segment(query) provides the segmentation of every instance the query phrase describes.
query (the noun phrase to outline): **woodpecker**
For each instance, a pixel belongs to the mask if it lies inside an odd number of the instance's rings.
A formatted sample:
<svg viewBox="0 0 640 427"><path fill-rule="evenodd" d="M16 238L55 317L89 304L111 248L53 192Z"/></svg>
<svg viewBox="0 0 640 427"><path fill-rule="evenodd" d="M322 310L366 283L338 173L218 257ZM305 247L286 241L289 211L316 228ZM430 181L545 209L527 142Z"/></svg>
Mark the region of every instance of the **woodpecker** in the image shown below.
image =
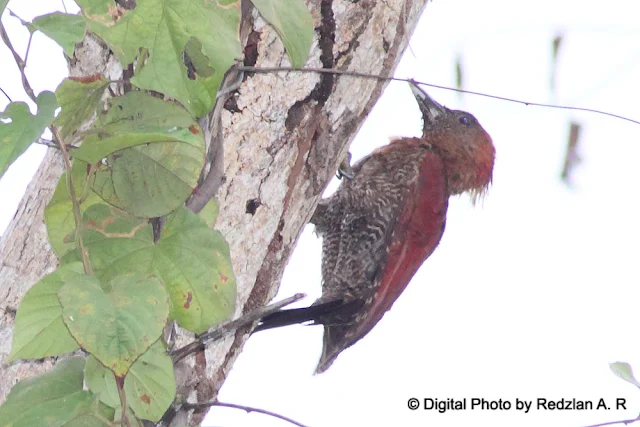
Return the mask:
<svg viewBox="0 0 640 427"><path fill-rule="evenodd" d="M435 101L414 82L409 82L423 117L423 137L398 138L356 163L348 173L340 173L345 178L334 195L321 201L311 220L322 239L322 295L311 307L279 311L264 318L257 330L310 321L324 326L323 351L315 373L321 373L327 370L342 351L354 344L368 333L391 307L421 265L435 250L444 232L449 196L469 193L474 201L485 194L492 180L495 152L491 138L471 113L446 108Z"/></svg>

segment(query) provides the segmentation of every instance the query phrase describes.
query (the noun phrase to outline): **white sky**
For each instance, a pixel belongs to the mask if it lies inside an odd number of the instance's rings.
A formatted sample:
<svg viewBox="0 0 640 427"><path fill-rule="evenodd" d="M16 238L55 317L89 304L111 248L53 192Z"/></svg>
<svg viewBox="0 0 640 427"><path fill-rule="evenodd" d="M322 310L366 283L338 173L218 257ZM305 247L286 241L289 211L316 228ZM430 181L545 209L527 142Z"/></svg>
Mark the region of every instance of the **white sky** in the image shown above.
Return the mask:
<svg viewBox="0 0 640 427"><path fill-rule="evenodd" d="M327 374L312 376L321 348L322 328L297 326L259 333L250 339L221 392L220 400L259 407L286 415L310 426L457 426L461 425L526 426L581 426L635 417L640 413L640 391L611 374L607 363L623 359L640 369L638 290L639 205L636 186L640 179L640 125L593 114L526 106L467 95L461 99L454 93L433 89L428 92L445 105L471 111L493 137L497 150L494 184L484 203L473 208L466 197L451 200L445 234L438 249L425 263L403 295L372 332L341 355ZM553 102L603 110L639 119L640 75L640 4L631 0L602 2L573 0L525 2L501 0L437 0L429 4L396 75L444 85L453 85L455 56L462 53L466 89L538 102ZM627 411L554 412L534 409L527 414L517 411L410 411L406 404L409 397L504 399L515 403L515 399L604 399L613 406L616 398L627 398ZM406 85L392 82L351 147L356 160L386 142L390 136L419 134L419 114ZM320 292L320 243L310 227L306 229L287 268L279 298L301 291L311 294L307 304ZM60 49L40 34L35 35L29 61L29 75L36 91L55 88L66 72ZM0 182L0 231L5 229L44 150L36 146L13 166ZM582 123L581 159L570 188L559 181L570 120ZM213 409L204 426L287 426L285 422L229 409ZM15 99L26 99L7 49L0 48L0 86ZM26 20L61 6L55 1L14 2L8 6ZM558 32L566 36L560 52L556 95L550 94L551 41ZM5 15L4 21L17 48L24 53L26 33L15 20ZM0 109L7 102L0 95Z"/></svg>

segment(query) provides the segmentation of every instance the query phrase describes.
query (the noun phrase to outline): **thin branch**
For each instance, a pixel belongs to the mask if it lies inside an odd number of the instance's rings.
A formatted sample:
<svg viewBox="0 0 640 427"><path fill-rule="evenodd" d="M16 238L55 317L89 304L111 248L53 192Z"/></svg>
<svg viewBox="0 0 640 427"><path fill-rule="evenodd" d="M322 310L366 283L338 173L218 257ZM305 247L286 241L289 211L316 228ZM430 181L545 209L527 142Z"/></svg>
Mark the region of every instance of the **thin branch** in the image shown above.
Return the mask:
<svg viewBox="0 0 640 427"><path fill-rule="evenodd" d="M586 426L584 427L601 427L619 424L623 424L626 425L634 423L640 421L640 417L637 418L624 420L614 421L597 424Z"/></svg>
<svg viewBox="0 0 640 427"><path fill-rule="evenodd" d="M2 94L10 101L8 102L13 102L10 96L0 87L0 92L2 92Z"/></svg>
<svg viewBox="0 0 640 427"><path fill-rule="evenodd" d="M25 65L27 63L31 45L33 36L34 33L30 32L27 48L26 49L24 61Z"/></svg>
<svg viewBox="0 0 640 427"><path fill-rule="evenodd" d="M267 315L275 312L286 306L291 304L307 296L301 292L281 301L259 308L234 320L224 322L213 329L201 335L193 342L170 352L174 364L175 364L190 354L200 349L204 346L223 337L227 334L245 326L252 324Z"/></svg>
<svg viewBox="0 0 640 427"><path fill-rule="evenodd" d="M56 142L41 137L37 139L34 143L45 146L51 148L57 149L59 150L60 148ZM70 144L66 144L66 148L69 149L75 149L80 147L78 147Z"/></svg>
<svg viewBox="0 0 640 427"><path fill-rule="evenodd" d="M0 20L0 36L13 55L16 63L20 71L22 77L22 81L23 87L28 96L36 103L36 97L34 92L30 85L25 72L26 64L20 56L15 50L7 34L6 30L4 26Z"/></svg>
<svg viewBox="0 0 640 427"><path fill-rule="evenodd" d="M534 106L589 112L612 117L631 122L640 125L640 121L616 114L594 109L532 102L467 90L417 81L413 79L409 79L394 77L389 77L345 70L318 68L303 68L281 67L261 67L239 66L236 69L248 72L264 73L281 72L307 72L342 75L346 76L371 79L408 82L412 81L416 84L436 88L474 95L486 97L494 99L523 104L527 106Z"/></svg>
<svg viewBox="0 0 640 427"><path fill-rule="evenodd" d="M230 403L226 403L217 401L211 402L205 402L192 404L190 403L184 403L183 407L187 409L200 409L212 407L224 407L242 410L248 413L254 412L270 416L287 422L293 425L300 427L307 427L307 426L292 419L274 412L258 408L242 405Z"/></svg>

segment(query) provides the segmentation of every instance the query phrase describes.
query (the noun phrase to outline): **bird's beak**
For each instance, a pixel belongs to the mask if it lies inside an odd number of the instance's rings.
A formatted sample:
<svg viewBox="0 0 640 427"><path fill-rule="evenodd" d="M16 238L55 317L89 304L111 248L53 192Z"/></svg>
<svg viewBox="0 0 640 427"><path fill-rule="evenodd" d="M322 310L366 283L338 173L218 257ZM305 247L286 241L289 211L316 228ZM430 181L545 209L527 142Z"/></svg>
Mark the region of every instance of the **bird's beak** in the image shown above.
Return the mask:
<svg viewBox="0 0 640 427"><path fill-rule="evenodd" d="M428 128L446 113L446 108L441 105L434 100L423 90L419 87L415 81L411 80L409 82L413 94L423 115L425 131Z"/></svg>

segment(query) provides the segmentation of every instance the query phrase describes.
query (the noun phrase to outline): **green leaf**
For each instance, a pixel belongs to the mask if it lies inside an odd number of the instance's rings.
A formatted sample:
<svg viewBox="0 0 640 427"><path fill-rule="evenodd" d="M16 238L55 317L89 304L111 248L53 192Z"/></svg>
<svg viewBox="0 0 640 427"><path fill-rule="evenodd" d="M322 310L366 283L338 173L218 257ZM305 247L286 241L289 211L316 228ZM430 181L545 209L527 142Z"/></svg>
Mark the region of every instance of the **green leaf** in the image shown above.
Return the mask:
<svg viewBox="0 0 640 427"><path fill-rule="evenodd" d="M167 354L162 342L157 342L134 363L125 379L124 388L126 394L127 402L138 418L154 421L158 421L162 416L175 398L176 388L173 365L171 359ZM108 370L94 358L90 358L87 362L86 377L87 384L90 390L97 394L104 403L115 408L120 405L115 378L112 372Z"/></svg>
<svg viewBox="0 0 640 427"><path fill-rule="evenodd" d="M124 96L110 99L108 112L98 117L81 147L71 152L74 159L72 174L77 196L87 195L81 206L81 211L102 200L94 191L85 190L89 169L86 160L94 164L114 151L121 150L106 158L98 171L97 190L109 202L140 216L152 217L168 213L183 202L191 193L204 162L204 143L201 130L186 110L174 103L165 101L141 92L131 92ZM58 257L75 247L73 233L75 225L65 174L59 182L54 195L45 211L45 218L52 246ZM69 102L76 97L86 94L90 97L98 95L94 101L98 103L101 90L88 90L89 86L67 80L65 93ZM162 144L165 151L177 154L170 158L158 156L162 149L138 146L137 151L120 149L138 144L146 144L153 141L171 141ZM127 171L141 178L131 187L126 187ZM94 114L96 103L93 107L85 109L85 116ZM149 168L134 170L140 164ZM94 178L91 187L96 188ZM149 153L157 157L148 157Z"/></svg>
<svg viewBox="0 0 640 427"><path fill-rule="evenodd" d="M50 125L53 120L55 111L58 106L55 95L51 92L45 91L38 95L37 99L38 111L35 116L31 114L27 105L22 102L14 102L10 103L4 112L0 112L0 178L11 164L28 148L30 144L41 136L46 127Z"/></svg>
<svg viewBox="0 0 640 427"><path fill-rule="evenodd" d="M239 39L240 0L209 1L189 0L180 1L170 0L150 0L139 2L134 10L123 11L123 15L113 16L114 2L103 2L99 5L93 0L78 0L78 4L87 20L89 29L103 39L116 54L122 64L132 63L142 48L148 49L149 56L132 78L132 83L141 88L157 91L179 101L198 118L208 113L212 108L216 92L224 74L241 54ZM184 61L184 53L187 42L194 37L202 44L202 53L209 59L208 66L214 71L210 77L196 76L195 80L189 79Z"/></svg>
<svg viewBox="0 0 640 427"><path fill-rule="evenodd" d="M0 408L0 427L45 427L55 426L74 427L78 426L93 427L106 427L105 419L110 419L113 415L113 409L100 404L91 393L82 390L83 386L83 371L85 360L81 357L75 357L59 361L51 371L38 376L21 381L12 388L5 402Z"/></svg>
<svg viewBox="0 0 640 427"><path fill-rule="evenodd" d="M75 249L75 222L72 209L72 204L68 189L66 177L67 171L61 177L52 198L45 209L45 222L51 246L57 256L61 257L69 251ZM72 168L72 178L76 192L76 197L81 198L85 190L85 186L87 182L87 172L88 164L79 160L74 160ZM81 200L80 208L82 212L92 205L98 203L102 203L102 199L98 195L92 191L88 189L86 199Z"/></svg>
<svg viewBox="0 0 640 427"><path fill-rule="evenodd" d="M59 268L54 272L44 277L27 292L20 305L16 315L11 355L7 361L12 361L16 359L33 359L51 356L56 356L71 352L79 348L78 344L68 331L62 320L62 308L57 297L58 292L65 282L84 275L82 264L74 263Z"/></svg>
<svg viewBox="0 0 640 427"><path fill-rule="evenodd" d="M313 23L313 19L303 0L251 0L262 16L266 20L276 29L286 49L293 67L302 67L307 60L314 33Z"/></svg>
<svg viewBox="0 0 640 427"><path fill-rule="evenodd" d="M61 83L56 90L56 95L61 107L60 113L56 119L56 123L61 129L62 138L66 138L78 130L80 126L92 118L98 108L102 106L101 98L109 82L100 76L96 76L94 81L83 82L68 78Z"/></svg>
<svg viewBox="0 0 640 427"><path fill-rule="evenodd" d="M9 0L0 0L0 18L2 14L7 5Z"/></svg>
<svg viewBox="0 0 640 427"><path fill-rule="evenodd" d="M143 422L136 417L128 405L126 409L129 422L131 423L131 427L144 427ZM114 423L115 421L115 426L119 426L121 421L121 416L122 412L120 406L113 408L115 409L113 419ZM113 427L113 425L109 426Z"/></svg>
<svg viewBox="0 0 640 427"><path fill-rule="evenodd" d="M29 22L24 20L14 13L13 11L9 10L10 15L20 20L21 24L26 27L27 30L32 34L37 30L33 25L33 24Z"/></svg>
<svg viewBox="0 0 640 427"><path fill-rule="evenodd" d="M120 151L107 157L106 161L98 166L93 190L107 202L132 214L141 217L157 217L164 216L183 204L197 184L197 179L204 160L203 151L199 148L188 144L172 142L166 143L157 142L148 146L138 146Z"/></svg>
<svg viewBox="0 0 640 427"><path fill-rule="evenodd" d="M138 91L110 100L108 113L100 118L91 130L92 134L85 139L81 148L72 151L73 157L94 164L98 163L93 189L102 198L109 203L139 217L156 217L166 215L184 203L195 187L205 160L205 144L201 129L188 112L178 105Z"/></svg>
<svg viewBox="0 0 640 427"><path fill-rule="evenodd" d="M60 45L68 57L72 57L75 46L75 44L80 42L84 37L86 30L86 25L85 20L82 16L57 12L52 13L40 16L34 19L32 24L36 29L41 31Z"/></svg>
<svg viewBox="0 0 640 427"><path fill-rule="evenodd" d="M113 408L116 408L120 406L119 396L114 374L97 360L94 356L89 355L86 362L84 374L85 381L89 390L96 395L100 401Z"/></svg>
<svg viewBox="0 0 640 427"><path fill-rule="evenodd" d="M124 134L120 135L116 134L107 138L101 139L96 135L92 135L85 139L83 146L73 152L74 158L93 164L97 163L101 159L117 151L136 146L158 142L164 142L189 143L197 148L201 139L196 137L187 129L141 129L146 132ZM201 135L199 129L197 135Z"/></svg>
<svg viewBox="0 0 640 427"><path fill-rule="evenodd" d="M186 110L174 102L164 100L141 91L134 91L118 97L110 98L107 113L99 119L97 126L101 131L110 134L121 132L130 132L141 131L141 128L149 127L166 129L174 127L183 128L189 128L197 124Z"/></svg>
<svg viewBox="0 0 640 427"><path fill-rule="evenodd" d="M80 279L67 281L57 294L63 307L63 319L69 330L81 347L93 355L118 376L124 376L137 358L143 353L159 338L166 323L169 310L166 291L161 282L153 276L135 275L119 275L102 287L94 276L85 276Z"/></svg>
<svg viewBox="0 0 640 427"><path fill-rule="evenodd" d="M126 214L114 208L104 205L94 205L85 212L83 242L88 251L94 272L104 282L118 274L129 273L149 273L157 275L167 287L172 302L171 318L176 319L182 327L197 333L203 332L212 326L230 317L234 309L236 294L236 285L231 264L228 245L220 233L209 228L205 222L183 206L168 217L159 240L154 245L152 229L147 221ZM62 262L68 262L72 256L66 256ZM75 250L74 257L78 256Z"/></svg>
<svg viewBox="0 0 640 427"><path fill-rule="evenodd" d="M217 219L219 212L219 205L218 201L213 197L203 208L198 214L199 217L204 220L208 227L213 228Z"/></svg>
<svg viewBox="0 0 640 427"><path fill-rule="evenodd" d="M640 388L640 384L635 378L633 374L633 370L629 364L625 362L616 362L610 364L610 368L616 376Z"/></svg>
<svg viewBox="0 0 640 427"><path fill-rule="evenodd" d="M159 421L174 400L176 392L176 385L173 364L162 343L158 342L147 351L132 367L125 380L124 387L127 397L127 401L137 417L152 421Z"/></svg>
<svg viewBox="0 0 640 427"><path fill-rule="evenodd" d="M159 142L180 142L189 144L202 150L204 155L204 143L202 132L197 123L192 120L188 112L179 106L171 102L165 101L142 92L135 91L118 98L109 99L110 107L105 119L101 120L94 130L99 135L91 135L85 139L81 147L73 151L73 157L94 164L108 155L120 150L144 144Z"/></svg>
<svg viewBox="0 0 640 427"><path fill-rule="evenodd" d="M172 316L185 328L198 333L204 332L212 326L229 318L235 306L236 286L228 245L220 233L209 228L206 223L186 208L182 207L168 217L160 240L157 245L155 267L167 286L173 302Z"/></svg>

